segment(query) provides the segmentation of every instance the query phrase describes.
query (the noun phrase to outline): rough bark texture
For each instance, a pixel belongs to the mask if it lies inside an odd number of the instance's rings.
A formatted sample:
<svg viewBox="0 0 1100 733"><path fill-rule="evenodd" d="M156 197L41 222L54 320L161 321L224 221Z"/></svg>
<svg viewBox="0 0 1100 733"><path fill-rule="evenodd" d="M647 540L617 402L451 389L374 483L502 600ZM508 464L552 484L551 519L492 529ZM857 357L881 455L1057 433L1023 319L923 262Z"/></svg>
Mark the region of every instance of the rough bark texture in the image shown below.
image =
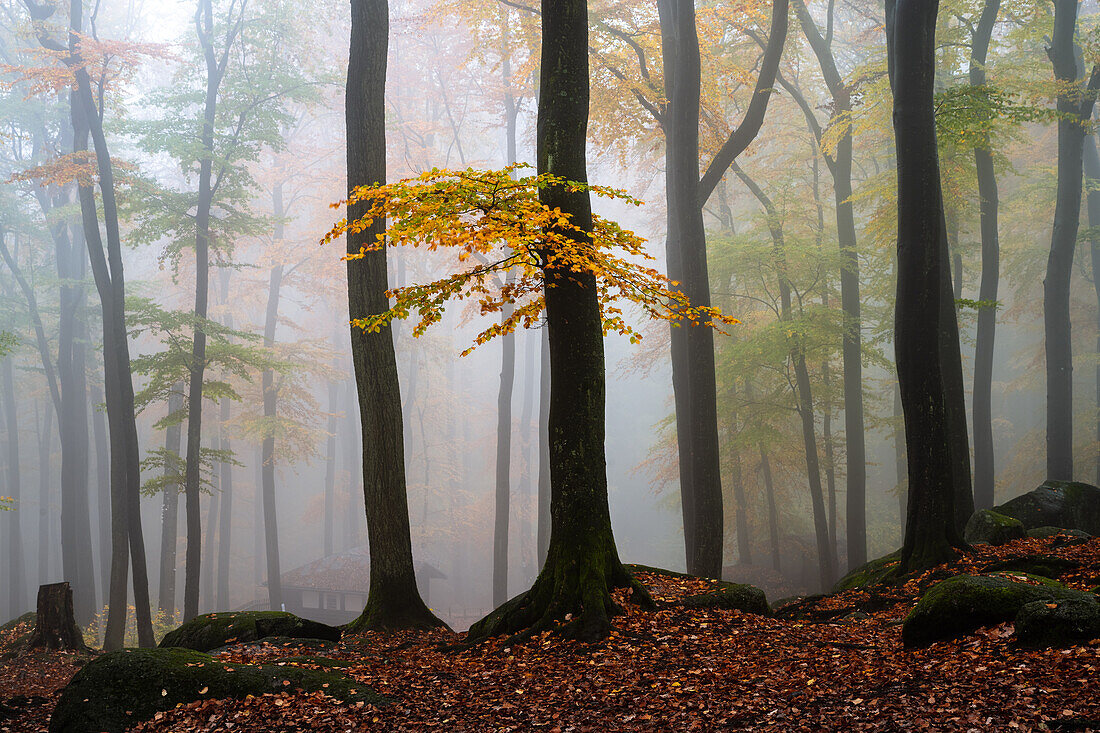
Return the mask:
<svg viewBox="0 0 1100 733"><path fill-rule="evenodd" d="M1056 79L1062 87L1057 99L1058 133L1057 193L1051 242L1044 285L1044 315L1047 394L1047 479L1073 480L1073 463L1072 349L1070 311L1070 283L1080 216L1084 140L1100 80L1100 67L1094 67L1086 87L1080 90L1076 40L1078 0L1054 0L1055 13L1054 28L1048 51Z"/></svg>
<svg viewBox="0 0 1100 733"><path fill-rule="evenodd" d="M955 309L942 307L950 290L948 252L938 160L933 102L935 31L938 3L925 0L887 1L887 37L893 97L898 176L898 270L895 321L895 353L906 430L910 495L899 572L909 572L929 567L953 556L953 548L963 545L956 519L955 452L967 449L965 429L959 436L948 412L949 375L940 330L949 330Z"/></svg>
<svg viewBox="0 0 1100 733"><path fill-rule="evenodd" d="M991 400L992 377L997 309L993 306L982 306L978 313L974 370L973 415L974 445L974 504L977 509L987 509L994 505L994 457ZM985 135L979 146L975 147L974 153L979 199L982 262L979 301L990 304L997 299L999 280L999 239L998 230L999 196L989 136ZM990 39L1000 6L1000 0L986 0L973 36L969 74L970 85L980 87L986 84L985 66Z"/></svg>
<svg viewBox="0 0 1100 733"><path fill-rule="evenodd" d="M73 592L68 582L61 582L38 587L36 623L27 644L27 650L42 649L87 651L81 631L75 620L74 611Z"/></svg>
<svg viewBox="0 0 1100 733"><path fill-rule="evenodd" d="M620 563L613 537L608 506L604 441L605 395L602 324L594 274L555 267L552 252L543 252L547 322L550 342L551 398L549 420L551 487L551 536L545 564L531 589L504 604L472 627L467 638L474 641L501 634L526 635L548 629L571 614L572 618L562 630L565 635L590 640L604 637L610 632L610 618L617 610L609 591L616 587L633 587L635 596L649 603L649 596ZM541 75L538 121L538 171L581 182L587 181L585 147L588 112L587 3L583 0L543 0ZM539 192L542 203L569 213L571 224L591 232L592 221L589 194L555 187Z"/></svg>
<svg viewBox="0 0 1100 733"><path fill-rule="evenodd" d="M423 603L417 588L413 565L404 464L401 407L397 369L391 330L387 327L374 334L351 327L352 354L362 426L363 486L370 550L370 580L368 600L361 616L348 627L353 630L430 627L442 624ZM388 3L384 0L351 0L351 39L346 98L348 184L352 187L386 182L385 108L384 104L388 35ZM385 292L387 285L386 252L382 249L366 252L362 259L348 260L349 315L352 319L384 311L388 306ZM368 230L348 236L347 249L351 255L376 242L376 235L385 231L385 222L377 219ZM361 216L366 208L362 203L349 206L349 219Z"/></svg>
<svg viewBox="0 0 1100 733"><path fill-rule="evenodd" d="M846 120L852 109L850 89L839 73L831 45L831 33L822 35L802 0L795 0L794 5L805 36L816 56L832 98L833 118L845 125L844 132L837 141L834 154L825 158L833 180L838 238L843 261L840 278L842 308L845 326L842 345L845 433L847 463L846 480L846 519L848 563L851 568L866 563L866 458L863 404L860 290L854 210L851 199L852 183L853 142L851 130ZM827 26L832 27L831 17ZM834 7L830 2L830 14Z"/></svg>

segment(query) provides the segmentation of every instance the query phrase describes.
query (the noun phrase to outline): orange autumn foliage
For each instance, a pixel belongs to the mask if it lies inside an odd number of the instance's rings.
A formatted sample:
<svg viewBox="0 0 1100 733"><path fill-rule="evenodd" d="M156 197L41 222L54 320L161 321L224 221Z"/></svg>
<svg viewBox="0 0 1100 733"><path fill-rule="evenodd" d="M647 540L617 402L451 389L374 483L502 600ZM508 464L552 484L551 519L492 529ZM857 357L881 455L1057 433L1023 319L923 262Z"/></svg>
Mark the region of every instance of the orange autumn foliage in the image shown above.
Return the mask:
<svg viewBox="0 0 1100 733"><path fill-rule="evenodd" d="M378 243L344 259L359 259L372 248L409 245L435 251L442 248L455 252L459 269L433 281L388 290L392 305L387 311L352 321L361 328L375 332L395 319L405 319L415 311L419 319L413 333L418 336L442 318L447 302L475 298L482 315L502 313L502 318L480 332L463 356L493 337L536 325L543 312L544 267L592 273L596 276L604 334L614 331L637 343L643 336L626 321L623 306L632 303L650 317L678 324L686 322L715 326L738 323L714 307L695 306L661 273L638 262L654 259L645 251L645 239L605 218L593 214L593 230L588 237L560 209L547 207L538 199L540 189L557 185L640 206L642 202L615 188L569 181L546 174L513 178L515 171L531 166L517 164L498 170L430 170L418 176L382 186L355 188L347 200L332 204L333 208L359 202L370 202L368 214L350 222L341 219L322 239L322 245L348 233L362 232L378 218L391 221ZM513 277L497 277L510 272Z"/></svg>

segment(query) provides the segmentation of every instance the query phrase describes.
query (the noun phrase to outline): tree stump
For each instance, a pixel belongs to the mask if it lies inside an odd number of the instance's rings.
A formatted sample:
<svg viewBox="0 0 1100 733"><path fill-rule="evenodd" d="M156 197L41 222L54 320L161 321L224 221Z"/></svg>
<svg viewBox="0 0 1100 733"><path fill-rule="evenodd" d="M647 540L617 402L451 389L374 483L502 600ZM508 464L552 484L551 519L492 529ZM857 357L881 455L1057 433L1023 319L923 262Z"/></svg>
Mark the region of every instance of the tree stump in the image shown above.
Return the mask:
<svg viewBox="0 0 1100 733"><path fill-rule="evenodd" d="M85 643L80 629L75 620L72 588L68 582L40 585L37 597L37 614L35 627L25 649L69 650L84 651L88 649Z"/></svg>

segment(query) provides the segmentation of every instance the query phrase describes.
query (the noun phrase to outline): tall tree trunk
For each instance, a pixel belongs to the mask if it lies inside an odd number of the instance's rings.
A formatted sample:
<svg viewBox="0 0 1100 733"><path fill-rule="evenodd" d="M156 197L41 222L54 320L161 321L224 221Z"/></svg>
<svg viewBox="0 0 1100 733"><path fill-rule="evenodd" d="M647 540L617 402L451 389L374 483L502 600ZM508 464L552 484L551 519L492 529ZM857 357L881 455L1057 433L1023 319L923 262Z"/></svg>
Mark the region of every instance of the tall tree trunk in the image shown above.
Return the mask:
<svg viewBox="0 0 1100 733"><path fill-rule="evenodd" d="M832 48L830 31L824 37L806 7L804 0L795 0L795 8L805 35L817 59L832 99L833 119L841 125L843 133L836 142L835 154L825 157L833 180L836 209L837 232L842 258L840 278L841 305L844 316L842 351L846 453L846 537L849 568L866 563L866 458L862 374L862 348L859 275L856 232L852 192L853 139L849 119L852 109L850 89L839 72ZM832 17L827 19L827 28L833 28ZM828 13L833 14L834 5L830 3Z"/></svg>
<svg viewBox="0 0 1100 733"><path fill-rule="evenodd" d="M781 565L780 542L778 520L779 520L770 460L764 446L760 443L759 450L761 459L760 466L764 482L768 506L769 535L773 568L777 573L782 571Z"/></svg>
<svg viewBox="0 0 1100 733"><path fill-rule="evenodd" d="M197 616L200 590L202 529L200 516L202 414L204 374L206 363L206 335L200 324L208 316L210 225L214 186L213 177L214 137L219 87L225 72L225 64L217 59L213 45L213 12L211 0L200 0L195 17L195 24L206 66L206 84L201 137L202 155L199 164L198 193L195 221L195 291L194 312L197 322L194 330L188 396L186 466L185 470L186 546L183 620L188 620ZM226 54L233 40L231 35L226 41Z"/></svg>
<svg viewBox="0 0 1100 733"><path fill-rule="evenodd" d="M207 515L203 565L206 569L201 578L201 591L200 595L202 606L209 611L216 610L214 603L214 583L216 572L214 561L215 545L214 538L219 529L220 500L219 491L215 490L209 497Z"/></svg>
<svg viewBox="0 0 1100 733"><path fill-rule="evenodd" d="M938 3L925 0L887 0L887 45L893 95L898 177L898 269L895 323L896 362L904 414L908 454L909 498L905 536L899 569L902 573L921 570L951 558L962 541L957 520L957 462L959 452L968 453L965 427L960 435L948 407L951 381L961 381L961 362L951 290L949 260L937 150L933 96L935 72L935 31ZM947 353L952 347L940 333L954 334L954 355ZM948 373L954 367L959 374Z"/></svg>
<svg viewBox="0 0 1100 733"><path fill-rule="evenodd" d="M83 229L93 275L103 310L105 391L111 438L111 456L112 564L109 608L104 645L105 649L119 648L123 641L126 613L127 558L131 563L139 645L145 647L153 644L146 560L140 516L140 486L139 451L125 312L125 283L112 162L89 73L82 63L77 43L82 25L82 6L79 0L70 3L69 48L62 47L41 31L38 37L42 45L55 51L65 51L76 82L74 92L71 96L75 151L86 150L89 134L94 145L107 246L104 250L93 187L84 185L78 188Z"/></svg>
<svg viewBox="0 0 1100 733"><path fill-rule="evenodd" d="M544 565L550 541L551 527L550 507L551 499L549 428L550 396L550 352L548 331L544 327L540 333L539 401L538 446L537 526L537 549L538 567L540 571Z"/></svg>
<svg viewBox="0 0 1100 733"><path fill-rule="evenodd" d="M893 438L895 458L896 486L899 498L899 524L903 532L906 523L908 499L907 456L905 437L903 409L901 399L900 387L895 381L893 407L894 433Z"/></svg>
<svg viewBox="0 0 1100 733"><path fill-rule="evenodd" d="M501 339L502 357L497 407L498 411L497 427L495 511L493 557L493 602L495 608L507 600L509 523L510 509L511 438L512 422L512 398L515 376L515 332L504 335ZM510 318L513 306L507 305L502 314L503 319Z"/></svg>
<svg viewBox="0 0 1100 733"><path fill-rule="evenodd" d="M994 455L991 404L992 377L994 352L999 274L999 237L998 232L999 194L989 135L985 134L974 152L979 201L982 262L974 369L973 414L974 446L974 504L977 509L988 509L994 505ZM1000 0L986 0L973 36L968 80L973 87L983 87L986 83L985 65L991 36L1000 6Z"/></svg>
<svg viewBox="0 0 1100 733"><path fill-rule="evenodd" d="M391 328L385 327L372 334L352 325L351 332L352 353L362 428L363 488L370 549L370 585L367 603L360 617L348 627L353 631L387 628L431 627L442 624L424 604L417 588L413 564L405 476L400 390ZM346 100L348 188L386 182L385 89L389 25L387 0L352 0L351 35ZM354 319L381 312L388 308L386 255L385 248L363 252L362 258L348 260L349 316ZM385 230L385 221L376 219L368 230L348 235L347 252L356 256ZM349 205L349 220L365 214L365 203Z"/></svg>
<svg viewBox="0 0 1100 733"><path fill-rule="evenodd" d="M1100 84L1100 67L1094 67L1085 89L1080 86L1076 41L1078 0L1055 0L1054 28L1048 52L1060 90L1057 99L1058 133L1057 193L1050 252L1044 282L1044 313L1047 392L1047 478L1072 481L1073 469L1072 341L1070 314L1070 292L1072 269L1080 216L1084 140L1095 102L1097 88Z"/></svg>
<svg viewBox="0 0 1100 733"><path fill-rule="evenodd" d="M229 581L230 569L233 498L233 462L228 460L220 463L218 484L221 494L221 507L218 539L216 609L228 610L230 606ZM231 444L226 428L231 416L231 400L223 399L220 405L219 422L219 449L227 456L232 455ZM223 304L229 304L229 287L231 268L222 268L220 272L220 299ZM231 314L227 314L225 320L227 328L233 329L233 319Z"/></svg>
<svg viewBox="0 0 1100 733"><path fill-rule="evenodd" d="M325 467L323 534L323 553L326 558L334 553L335 485L337 434L337 412L339 405L339 384L334 381L330 381L327 388L328 396L328 413Z"/></svg>
<svg viewBox="0 0 1100 733"><path fill-rule="evenodd" d="M179 512L179 479L177 462L165 462L164 475L172 478L162 491L161 534L158 604L160 613L169 618L174 618L176 611L176 579ZM168 425L165 431L165 452L179 458L181 444L182 422L173 422ZM169 415L177 413L183 408L185 384L181 381L174 385L169 397L168 408Z"/></svg>
<svg viewBox="0 0 1100 733"><path fill-rule="evenodd" d="M263 407L266 430L261 447L261 457L262 499L268 595L270 608L276 611L282 609L281 568L279 550L275 487L274 422L277 418L277 404L278 390L274 383L274 370L266 369L262 376ZM267 349L273 348L275 341L283 266L279 264L273 267L270 272L268 298L265 316L264 343ZM276 240L281 240L282 196L282 183L276 185L274 195L276 223Z"/></svg>
<svg viewBox="0 0 1100 733"><path fill-rule="evenodd" d="M105 399L101 388L93 383L89 391L91 406L91 423L96 464L96 497L99 558L100 585L104 592L100 610L108 604L108 591L110 579L111 547L112 538L111 533L110 498L111 494L110 473L111 461L104 410L100 408Z"/></svg>
<svg viewBox="0 0 1100 733"><path fill-rule="evenodd" d="M38 470L39 477L38 494L39 499L37 557L38 584L42 584L51 577L51 549L53 545L50 536L51 521L54 514L51 499L50 455L51 451L53 411L47 409L40 419L38 403L35 407L35 426L37 433L37 447L39 463Z"/></svg>
<svg viewBox="0 0 1100 733"><path fill-rule="evenodd" d="M573 616L561 633L583 639L603 638L610 632L610 616L618 610L610 597L610 588L630 586L636 597L650 603L648 595L620 563L613 536L608 505L605 451L605 398L603 332L595 275L558 264L553 251L543 251L547 327L550 336L551 400L549 420L551 481L551 534L546 563L532 587L472 626L468 638L475 640L506 633L524 636L552 628L558 621ZM585 0L542 0L541 77L537 132L538 171L581 183L587 180L585 149L589 99L587 7ZM589 193L556 186L539 191L542 204L569 214L570 223L582 231L574 236L585 244L592 225Z"/></svg>
<svg viewBox="0 0 1100 733"><path fill-rule="evenodd" d="M750 530L749 526L748 503L743 480L742 465L740 451L734 446L731 450L732 457L731 483L736 509L736 527L739 564L748 565L752 563ZM729 442L735 442L740 428L735 408L731 413L729 435ZM736 397L736 381L731 381L729 392L731 403L733 405Z"/></svg>
<svg viewBox="0 0 1100 733"><path fill-rule="evenodd" d="M24 513L19 505L21 498L18 431L19 427L17 404L15 398L12 360L10 356L0 360L0 387L3 391L2 398L5 416L7 452L7 485L4 493L15 502L15 511L5 512L2 525L8 540L6 549L8 570L8 599L5 611L8 618L14 618L25 611L28 603L26 592L26 569L23 548L21 519Z"/></svg>
<svg viewBox="0 0 1100 733"><path fill-rule="evenodd" d="M229 610L231 602L229 589L230 581L232 528L233 490L233 462L225 461L219 465L219 485L222 503L220 517L217 565L216 609ZM221 435L218 448L228 454L232 453L231 442L224 429L230 418L230 399L222 399L219 420L221 428Z"/></svg>
<svg viewBox="0 0 1100 733"><path fill-rule="evenodd" d="M699 161L700 56L693 3L682 0L661 0L658 4L661 22L666 104L663 123L666 146L665 182L667 205L666 257L669 278L677 283L694 306L710 305L710 291L701 203L698 199ZM719 461L713 334L708 324L686 325L670 329L683 526L688 573L717 578L721 575L723 540L722 494Z"/></svg>
<svg viewBox="0 0 1100 733"><path fill-rule="evenodd" d="M1084 174L1088 182L1087 209L1089 220L1089 233L1091 261L1094 289L1096 294L1098 319L1097 328L1096 353L1100 354L1100 274L1100 210L1100 155L1097 150L1096 137L1094 133L1086 136L1084 151ZM1100 446L1100 361L1095 369L1095 382L1096 386L1095 399L1097 421L1096 436L1098 449ZM1100 451L1096 456L1096 467L1095 482L1100 485Z"/></svg>

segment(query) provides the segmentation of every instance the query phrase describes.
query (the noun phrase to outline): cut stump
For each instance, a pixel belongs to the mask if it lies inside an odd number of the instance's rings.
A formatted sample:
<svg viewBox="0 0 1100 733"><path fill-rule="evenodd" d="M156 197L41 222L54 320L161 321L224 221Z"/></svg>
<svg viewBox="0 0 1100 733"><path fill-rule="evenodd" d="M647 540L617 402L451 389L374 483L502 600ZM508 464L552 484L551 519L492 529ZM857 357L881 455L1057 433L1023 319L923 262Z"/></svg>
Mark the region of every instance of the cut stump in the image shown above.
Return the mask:
<svg viewBox="0 0 1100 733"><path fill-rule="evenodd" d="M67 581L39 586L37 598L36 624L27 643L27 650L42 649L88 651L80 629L75 620L72 588Z"/></svg>

